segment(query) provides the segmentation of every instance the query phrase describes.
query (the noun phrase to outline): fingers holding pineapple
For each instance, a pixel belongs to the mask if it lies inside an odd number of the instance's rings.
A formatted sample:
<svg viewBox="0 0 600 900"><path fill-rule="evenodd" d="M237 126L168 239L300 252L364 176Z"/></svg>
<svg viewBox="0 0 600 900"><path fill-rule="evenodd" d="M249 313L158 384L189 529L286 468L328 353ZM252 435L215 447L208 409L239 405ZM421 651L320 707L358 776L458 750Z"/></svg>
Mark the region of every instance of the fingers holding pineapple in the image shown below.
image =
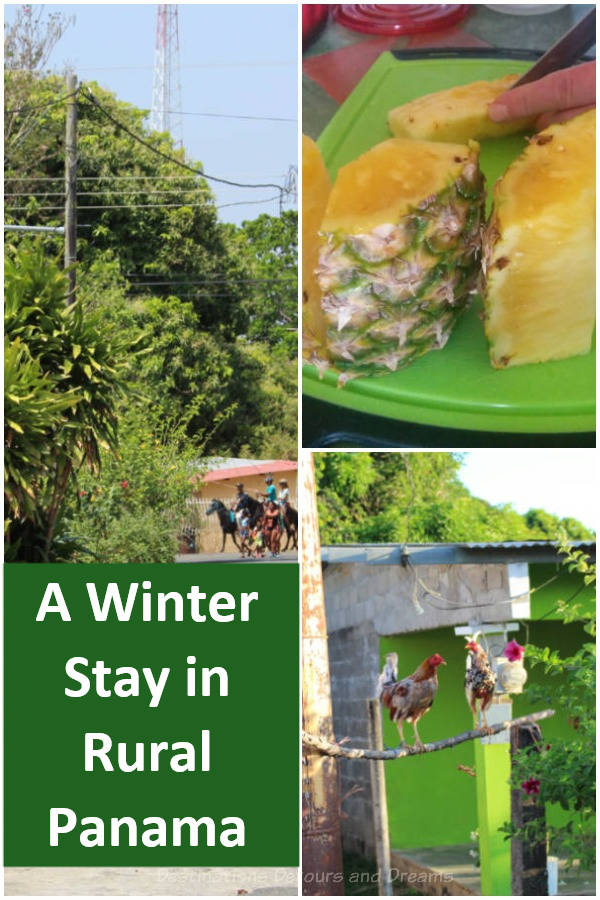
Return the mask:
<svg viewBox="0 0 600 900"><path fill-rule="evenodd" d="M388 125L393 135L418 140L462 142L491 139L525 131L533 127L535 116L526 110L517 115L494 119L488 114L488 108L507 93L520 76L515 74L504 76L496 80L475 82L426 95L391 110L388 114Z"/></svg>
<svg viewBox="0 0 600 900"><path fill-rule="evenodd" d="M524 117L534 117L536 130L543 130L552 124L566 121L586 111L595 107L595 61L553 72L535 81L504 92L493 100L488 109L489 118L496 123L507 123L519 121Z"/></svg>

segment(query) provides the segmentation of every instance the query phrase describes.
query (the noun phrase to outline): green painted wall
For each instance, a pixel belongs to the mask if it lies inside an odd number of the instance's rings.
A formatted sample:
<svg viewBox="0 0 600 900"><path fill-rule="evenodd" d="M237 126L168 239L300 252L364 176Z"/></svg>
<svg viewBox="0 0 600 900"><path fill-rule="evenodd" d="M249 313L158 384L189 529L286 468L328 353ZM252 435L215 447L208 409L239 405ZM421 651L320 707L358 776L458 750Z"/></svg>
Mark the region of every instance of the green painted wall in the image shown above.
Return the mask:
<svg viewBox="0 0 600 900"><path fill-rule="evenodd" d="M559 600L581 604L586 611L591 611L595 603L595 589L594 585L584 586L581 576L568 573L564 566L538 564L529 566L530 583L533 591L531 595L531 620L538 620L543 619L560 620L555 608Z"/></svg>
<svg viewBox="0 0 600 900"><path fill-rule="evenodd" d="M475 766L473 742L467 742L457 747L429 755L386 763L386 784L391 843L395 849L466 843L470 841L470 832L477 828L475 779L457 770L459 764ZM465 653L463 640L454 635L453 629L447 628L414 634L380 638L381 661L391 651L398 652L400 677L413 672L423 659L436 652L440 652L449 664L439 670L439 692L432 708L419 725L419 733L424 742L437 740L463 732L472 726L472 719L464 694ZM529 623L529 642L558 649L565 655L572 653L586 636L578 624L567 625L547 619ZM557 710L557 716L541 724L544 735L550 743L554 737L568 734L567 711ZM387 746L397 746L399 738L397 730L384 710L384 740ZM514 701L514 715L522 715L533 709L528 704L524 694ZM529 683L544 678L542 667L529 672ZM548 812L550 822L560 821L562 811L551 808ZM412 728L408 723L405 727L405 736L412 744ZM521 643L525 643L525 632L523 628L516 636Z"/></svg>

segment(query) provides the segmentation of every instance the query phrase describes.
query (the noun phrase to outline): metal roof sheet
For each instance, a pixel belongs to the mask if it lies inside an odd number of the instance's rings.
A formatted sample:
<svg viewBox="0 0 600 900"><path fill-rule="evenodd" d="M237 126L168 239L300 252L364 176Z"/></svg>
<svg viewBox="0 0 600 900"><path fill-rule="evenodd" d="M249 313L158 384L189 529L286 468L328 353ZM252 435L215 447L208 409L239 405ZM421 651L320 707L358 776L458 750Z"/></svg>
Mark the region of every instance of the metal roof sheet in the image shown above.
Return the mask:
<svg viewBox="0 0 600 900"><path fill-rule="evenodd" d="M362 563L373 565L402 565L409 561L414 565L504 563L521 562L556 563L561 559L554 541L506 541L504 542L474 542L427 544L362 544L328 545L322 547L321 553L323 564ZM575 541L571 544L577 549L582 549L595 560L595 541Z"/></svg>

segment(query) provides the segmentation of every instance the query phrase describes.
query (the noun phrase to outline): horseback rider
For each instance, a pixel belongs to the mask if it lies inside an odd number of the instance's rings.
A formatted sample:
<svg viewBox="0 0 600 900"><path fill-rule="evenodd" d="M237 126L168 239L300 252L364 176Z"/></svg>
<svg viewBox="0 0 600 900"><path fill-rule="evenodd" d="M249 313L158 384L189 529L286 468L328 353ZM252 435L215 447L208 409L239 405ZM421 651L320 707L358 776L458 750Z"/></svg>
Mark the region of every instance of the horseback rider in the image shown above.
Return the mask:
<svg viewBox="0 0 600 900"><path fill-rule="evenodd" d="M290 493L288 483L286 479L280 479L279 482L280 490L278 496L279 504L283 511L284 516L290 503Z"/></svg>
<svg viewBox="0 0 600 900"><path fill-rule="evenodd" d="M259 492L261 496L265 498L266 500L275 503L277 506L277 492L275 487L274 482L273 476L270 474L265 477L265 482L267 486L266 492Z"/></svg>
<svg viewBox="0 0 600 900"><path fill-rule="evenodd" d="M235 514L243 510L248 510L249 513L251 508L251 503L249 495L244 490L244 486L241 482L236 484L237 494L237 502L234 509Z"/></svg>

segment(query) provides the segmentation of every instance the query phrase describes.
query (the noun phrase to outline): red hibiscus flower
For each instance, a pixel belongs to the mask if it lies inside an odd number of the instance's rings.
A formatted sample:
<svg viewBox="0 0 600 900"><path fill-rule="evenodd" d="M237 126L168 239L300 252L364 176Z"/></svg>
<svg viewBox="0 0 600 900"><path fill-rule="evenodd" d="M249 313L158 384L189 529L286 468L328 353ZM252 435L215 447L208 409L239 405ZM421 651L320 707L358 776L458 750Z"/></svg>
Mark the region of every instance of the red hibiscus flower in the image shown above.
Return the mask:
<svg viewBox="0 0 600 900"><path fill-rule="evenodd" d="M521 786L525 793L529 795L538 795L540 791L540 782L538 779L530 778L523 782Z"/></svg>
<svg viewBox="0 0 600 900"><path fill-rule="evenodd" d="M121 480L121 486L123 489L127 489L128 487L128 482L127 480L123 480L122 482Z"/></svg>
<svg viewBox="0 0 600 900"><path fill-rule="evenodd" d="M524 655L524 647L518 644L517 640L511 640L504 649L503 654L510 662L521 661Z"/></svg>

